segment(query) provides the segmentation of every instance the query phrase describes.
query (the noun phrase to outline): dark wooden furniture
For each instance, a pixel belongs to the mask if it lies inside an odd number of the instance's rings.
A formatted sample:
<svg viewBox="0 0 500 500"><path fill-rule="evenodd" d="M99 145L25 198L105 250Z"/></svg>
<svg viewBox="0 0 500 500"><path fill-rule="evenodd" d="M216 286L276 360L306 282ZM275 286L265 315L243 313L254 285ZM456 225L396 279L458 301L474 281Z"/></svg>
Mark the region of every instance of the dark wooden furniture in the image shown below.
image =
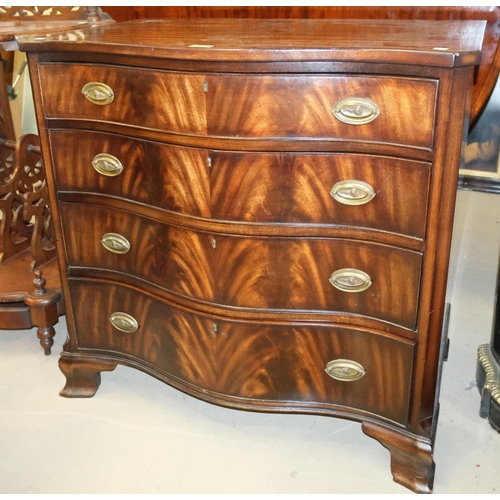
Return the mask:
<svg viewBox="0 0 500 500"><path fill-rule="evenodd" d="M473 70L479 60L485 23L300 20L179 20L147 21L92 28L45 38L25 37L18 43L28 54L55 223L70 337L59 362L68 382L60 394L69 397L94 396L103 370L113 370L118 363L136 367L202 400L240 409L330 415L361 421L363 430L390 450L393 479L415 491L430 492L434 476L433 447L436 429L446 283L460 151L468 117Z"/></svg>
<svg viewBox="0 0 500 500"><path fill-rule="evenodd" d="M182 18L250 18L273 19L341 19L432 20L483 20L487 21L482 51L482 58L475 74L471 100L470 130L474 129L489 101L500 72L500 7L495 6L341 6L171 6L113 6L105 8L118 23L135 19ZM494 178L471 175L465 171L459 175L458 188L500 194L500 181Z"/></svg>
<svg viewBox="0 0 500 500"><path fill-rule="evenodd" d="M51 215L48 203L48 195L38 136L27 134L16 140L2 65L0 63L0 329L22 329L38 326L37 334L46 355L50 354L58 316L64 313L58 264L56 259ZM23 6L5 7L0 8L0 48L5 51L19 49L15 36L28 33L43 36L51 32L59 32L74 28L111 22L110 17L97 7L31 7ZM45 288L46 280L50 284Z"/></svg>
<svg viewBox="0 0 500 500"><path fill-rule="evenodd" d="M64 312L59 274L53 241L51 217L48 207L47 189L43 171L38 137L27 133L18 141L11 139L3 139L0 144L1 159L0 168L0 329L22 329L37 326L37 335L46 355L50 354L55 332L53 327L58 321L58 316ZM50 286L45 288L46 279ZM7 89L2 88L5 95Z"/></svg>
<svg viewBox="0 0 500 500"><path fill-rule="evenodd" d="M342 19L419 20L439 21L462 20L486 20L486 27L482 50L482 57L474 78L471 102L470 124L474 124L486 105L496 83L500 72L500 7L496 6L228 6L107 6L106 11L117 23L137 19L163 19L190 18L295 19Z"/></svg>
<svg viewBox="0 0 500 500"><path fill-rule="evenodd" d="M478 351L478 358L476 375L476 379L481 396L480 415L483 418L487 418L494 429L500 432L500 268L499 266L497 277L493 322L491 339L490 343L479 346Z"/></svg>

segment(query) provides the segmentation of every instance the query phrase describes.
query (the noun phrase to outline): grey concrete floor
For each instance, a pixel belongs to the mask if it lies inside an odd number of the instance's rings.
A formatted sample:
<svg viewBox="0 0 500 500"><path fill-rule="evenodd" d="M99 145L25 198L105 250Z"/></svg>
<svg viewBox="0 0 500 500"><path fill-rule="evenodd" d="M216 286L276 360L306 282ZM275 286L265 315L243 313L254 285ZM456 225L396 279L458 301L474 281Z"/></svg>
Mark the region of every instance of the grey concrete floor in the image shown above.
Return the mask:
<svg viewBox="0 0 500 500"><path fill-rule="evenodd" d="M407 493L411 492L391 480L388 450L362 433L360 424L344 420L302 415L278 415L235 411L204 403L185 395L134 369L119 366L115 371L102 373L102 385L94 398L69 400L57 396L65 381L57 366L58 356L66 335L66 327L63 319L57 326L56 342L51 356L44 357L33 331L0 331L0 493ZM500 242L500 195L459 191L458 196L448 298L452 305L449 360L444 366L440 417L435 452L436 470L435 493L493 493L500 491L499 468L500 436L478 415L479 395L474 383L477 347L490 339L494 289Z"/></svg>

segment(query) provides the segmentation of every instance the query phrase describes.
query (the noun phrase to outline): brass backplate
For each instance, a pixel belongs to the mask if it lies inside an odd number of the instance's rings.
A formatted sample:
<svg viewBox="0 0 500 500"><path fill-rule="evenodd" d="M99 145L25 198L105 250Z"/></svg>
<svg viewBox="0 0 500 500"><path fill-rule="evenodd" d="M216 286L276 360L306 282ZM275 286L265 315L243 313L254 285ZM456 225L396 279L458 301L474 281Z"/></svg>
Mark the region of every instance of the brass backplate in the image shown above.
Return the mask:
<svg viewBox="0 0 500 500"><path fill-rule="evenodd" d="M96 155L92 161L92 164L95 170L102 175L113 177L120 175L123 170L123 166L119 159L112 155L105 153L101 153Z"/></svg>
<svg viewBox="0 0 500 500"><path fill-rule="evenodd" d="M128 240L123 236L119 234L115 233L107 233L102 236L101 241L102 245L109 251L118 254L126 254L130 250L131 246Z"/></svg>
<svg viewBox="0 0 500 500"><path fill-rule="evenodd" d="M101 82L88 82L82 89L82 94L92 103L98 105L106 105L112 103L114 99L115 95L113 90L107 85Z"/></svg>
<svg viewBox="0 0 500 500"><path fill-rule="evenodd" d="M331 189L330 194L334 199L340 203L347 205L362 205L371 201L376 194L372 186L363 181L355 180L344 180L336 183Z"/></svg>
<svg viewBox="0 0 500 500"><path fill-rule="evenodd" d="M132 333L138 330L139 326L137 320L130 315L126 313L122 312L115 312L109 317L110 321L115 328L123 332Z"/></svg>
<svg viewBox="0 0 500 500"><path fill-rule="evenodd" d="M369 123L377 118L380 113L379 107L374 102L367 98L357 97L349 97L338 102L332 110L332 112L336 118L345 123L353 125L361 125Z"/></svg>
<svg viewBox="0 0 500 500"><path fill-rule="evenodd" d="M356 361L344 359L336 359L327 363L325 370L328 375L336 380L347 382L355 381L360 379L364 376L366 372L363 366Z"/></svg>
<svg viewBox="0 0 500 500"><path fill-rule="evenodd" d="M342 291L352 293L361 292L371 287L372 281L369 275L361 270L350 268L344 268L335 271L330 275L329 281L334 287Z"/></svg>

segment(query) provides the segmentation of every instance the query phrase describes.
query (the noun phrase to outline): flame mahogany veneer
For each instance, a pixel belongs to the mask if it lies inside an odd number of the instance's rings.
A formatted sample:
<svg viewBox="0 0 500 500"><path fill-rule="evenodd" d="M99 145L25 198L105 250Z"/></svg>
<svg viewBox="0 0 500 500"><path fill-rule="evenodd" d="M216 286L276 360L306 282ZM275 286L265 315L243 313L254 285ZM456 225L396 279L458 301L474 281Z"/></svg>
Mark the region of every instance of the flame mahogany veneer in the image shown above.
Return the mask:
<svg viewBox="0 0 500 500"><path fill-rule="evenodd" d="M360 421L364 431L390 450L393 478L414 491L431 492L434 478L433 446L436 430L447 273L461 145L468 121L473 67L479 63L484 23L472 22L199 19L131 22L18 40L22 49L28 52L42 145L44 152L67 308L69 336L59 363L68 381L61 394L68 397L90 397L97 391L102 370L111 370L119 363L138 368L198 398L232 408L336 416Z"/></svg>

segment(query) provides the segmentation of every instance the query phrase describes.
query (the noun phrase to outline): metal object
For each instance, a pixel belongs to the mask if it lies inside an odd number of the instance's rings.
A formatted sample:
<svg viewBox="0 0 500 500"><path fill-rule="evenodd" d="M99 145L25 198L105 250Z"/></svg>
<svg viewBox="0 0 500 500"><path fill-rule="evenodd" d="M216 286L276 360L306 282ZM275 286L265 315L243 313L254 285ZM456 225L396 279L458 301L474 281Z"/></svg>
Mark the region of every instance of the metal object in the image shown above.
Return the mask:
<svg viewBox="0 0 500 500"><path fill-rule="evenodd" d="M207 156L206 159L206 163L207 167L212 167L212 158L209 156Z"/></svg>
<svg viewBox="0 0 500 500"><path fill-rule="evenodd" d="M9 99L10 100L16 99L18 95L15 91L15 88L27 65L27 61L25 59L21 65L21 66L12 84L12 86L8 85L7 86L8 93Z"/></svg>
<svg viewBox="0 0 500 500"><path fill-rule="evenodd" d="M212 238L211 242L211 246L214 250L216 247L217 243L215 238Z"/></svg>
<svg viewBox="0 0 500 500"><path fill-rule="evenodd" d="M96 155L92 161L92 165L98 173L107 176L114 177L120 175L123 170L123 166L121 162L115 157L109 154L103 153Z"/></svg>
<svg viewBox="0 0 500 500"><path fill-rule="evenodd" d="M138 322L130 315L126 313L122 312L116 312L111 315L109 319L113 326L120 331L128 333L132 333L138 330L139 326Z"/></svg>
<svg viewBox="0 0 500 500"><path fill-rule="evenodd" d="M367 98L355 97L351 97L342 100L337 103L332 110L332 112L337 119L347 124L358 125L366 124L376 119L380 113L380 109L374 102Z"/></svg>
<svg viewBox="0 0 500 500"><path fill-rule="evenodd" d="M325 368L325 372L331 377L336 380L347 382L355 381L360 379L364 376L366 372L363 366L355 361L344 359L338 359L328 362Z"/></svg>
<svg viewBox="0 0 500 500"><path fill-rule="evenodd" d="M128 240L124 237L118 234L114 233L107 233L102 236L101 241L102 245L109 251L118 254L126 254L130 250L131 246Z"/></svg>
<svg viewBox="0 0 500 500"><path fill-rule="evenodd" d="M485 379L484 384L480 391L482 396L488 395L489 396L488 400L493 399L496 403L500 405L500 375L494 359L494 357L491 351L490 344L483 344L478 347L478 361L481 365L485 373ZM480 413L481 418L487 418L489 414L489 407L487 412L482 406Z"/></svg>
<svg viewBox="0 0 500 500"><path fill-rule="evenodd" d="M88 82L82 89L82 94L92 103L98 105L106 105L112 103L115 95L112 89L107 85L103 83L99 82Z"/></svg>
<svg viewBox="0 0 500 500"><path fill-rule="evenodd" d="M203 83L203 90L204 92L208 92L208 83L209 82L205 81Z"/></svg>
<svg viewBox="0 0 500 500"><path fill-rule="evenodd" d="M330 194L334 199L340 203L347 205L362 205L367 203L373 199L376 193L370 185L362 181L354 180L345 180L336 183L331 189Z"/></svg>
<svg viewBox="0 0 500 500"><path fill-rule="evenodd" d="M372 283L370 276L364 272L360 270L349 268L344 268L336 271L331 274L329 281L335 288L345 292L361 292L369 288Z"/></svg>

